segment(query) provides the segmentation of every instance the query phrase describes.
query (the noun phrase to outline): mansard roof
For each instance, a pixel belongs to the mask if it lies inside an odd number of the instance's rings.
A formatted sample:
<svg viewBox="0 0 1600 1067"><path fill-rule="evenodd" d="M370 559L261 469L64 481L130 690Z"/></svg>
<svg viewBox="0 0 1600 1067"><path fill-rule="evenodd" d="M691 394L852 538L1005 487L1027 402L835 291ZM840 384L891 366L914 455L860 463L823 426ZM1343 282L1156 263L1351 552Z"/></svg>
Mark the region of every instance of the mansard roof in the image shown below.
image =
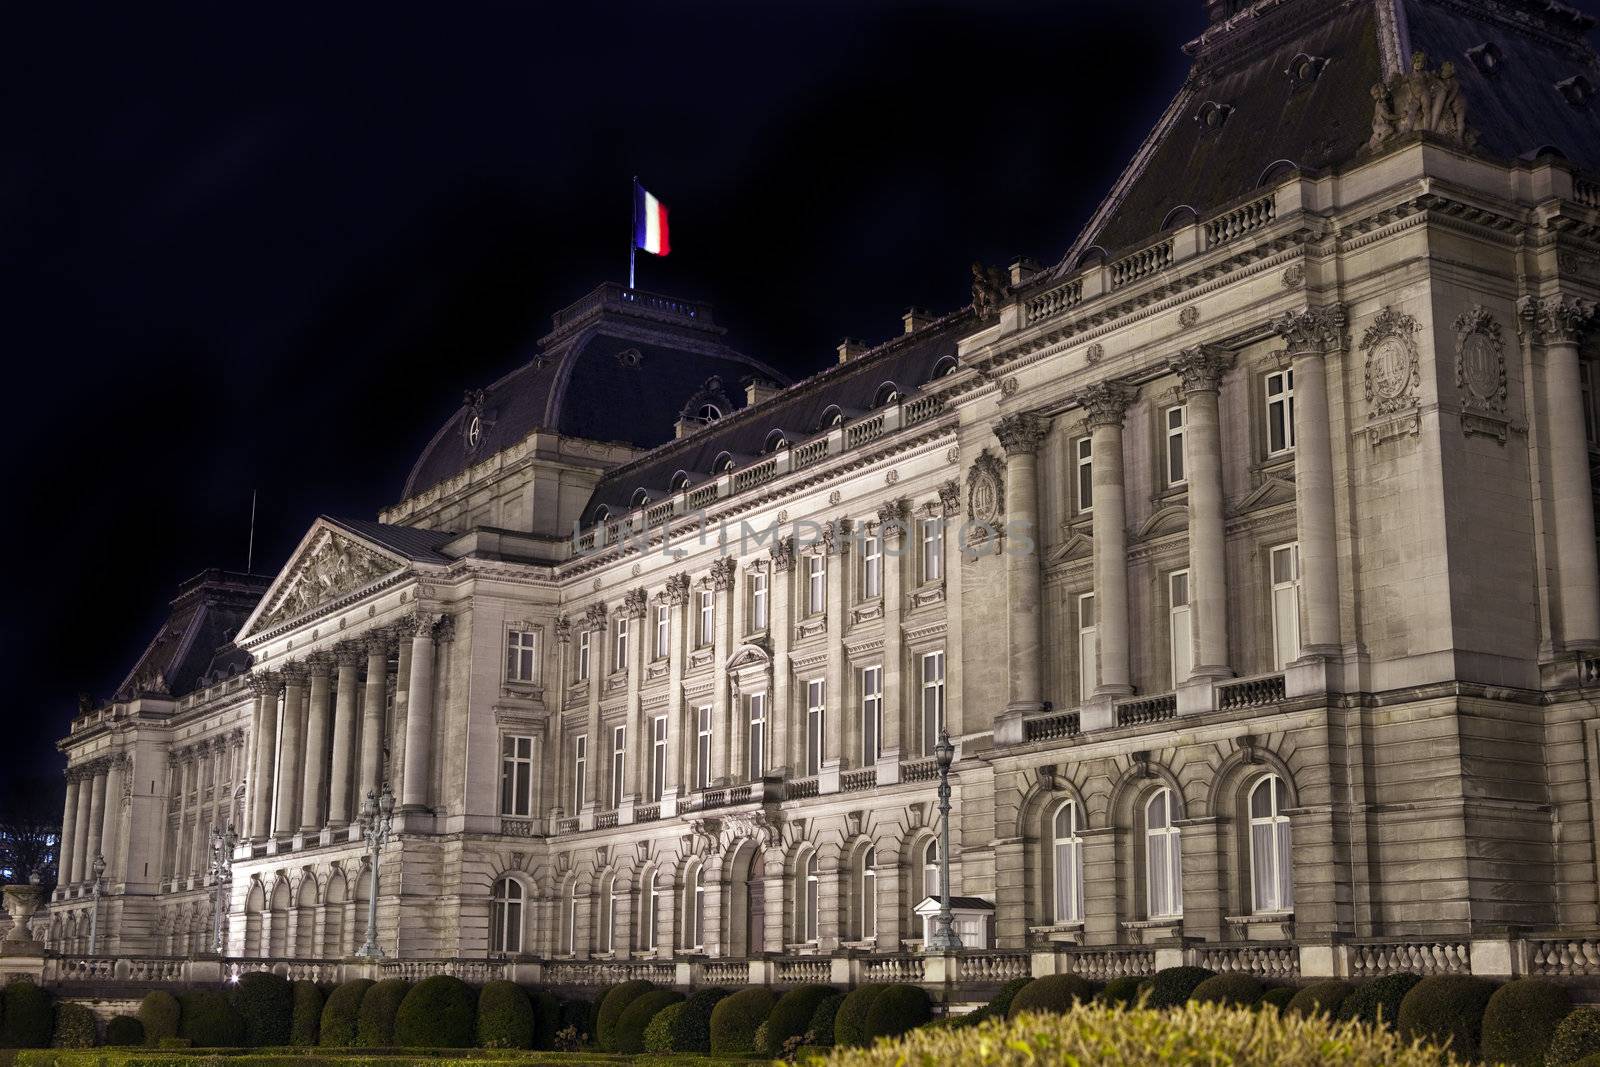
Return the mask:
<svg viewBox="0 0 1600 1067"><path fill-rule="evenodd" d="M207 683L207 679L236 672L248 666L248 656L230 643L267 588L268 577L210 568L184 583L170 604L170 613L117 689L115 699L132 699L142 694L180 697Z"/></svg>

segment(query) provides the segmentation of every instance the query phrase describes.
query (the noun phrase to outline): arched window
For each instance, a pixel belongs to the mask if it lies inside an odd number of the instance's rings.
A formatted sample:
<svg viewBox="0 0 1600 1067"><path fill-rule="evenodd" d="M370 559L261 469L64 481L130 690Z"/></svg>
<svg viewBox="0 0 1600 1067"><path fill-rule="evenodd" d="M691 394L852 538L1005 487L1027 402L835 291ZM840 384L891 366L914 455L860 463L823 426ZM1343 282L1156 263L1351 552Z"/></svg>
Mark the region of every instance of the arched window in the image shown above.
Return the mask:
<svg viewBox="0 0 1600 1067"><path fill-rule="evenodd" d="M602 505L597 507L594 516L594 522L598 524L606 523L610 515L609 510L606 506Z"/></svg>
<svg viewBox="0 0 1600 1067"><path fill-rule="evenodd" d="M796 934L799 942L812 942L818 939L818 921L820 901L820 870L818 853L811 851L801 867L797 888L797 899L800 905Z"/></svg>
<svg viewBox="0 0 1600 1067"><path fill-rule="evenodd" d="M902 398L902 394L894 382L885 382L879 389L875 396L873 407L878 408L899 402Z"/></svg>
<svg viewBox="0 0 1600 1067"><path fill-rule="evenodd" d="M936 362L930 376L930 380L937 380L954 372L959 366L959 359L954 355L947 355Z"/></svg>
<svg viewBox="0 0 1600 1067"><path fill-rule="evenodd" d="M700 406L696 413L695 417L704 423L710 423L722 419L723 413L718 405L708 403Z"/></svg>
<svg viewBox="0 0 1600 1067"><path fill-rule="evenodd" d="M1292 860L1290 818L1282 812L1288 803L1286 785L1278 775L1268 775L1260 780L1250 791L1250 852L1254 911L1258 913L1288 912L1293 909L1292 884Z"/></svg>
<svg viewBox="0 0 1600 1067"><path fill-rule="evenodd" d="M1147 911L1149 918L1167 918L1180 916L1182 912L1182 882L1180 829L1175 825L1177 808L1171 789L1161 788L1151 798L1145 808Z"/></svg>
<svg viewBox="0 0 1600 1067"><path fill-rule="evenodd" d="M729 453L723 452L717 458L713 466L714 473L726 473L733 470L735 466L735 458Z"/></svg>
<svg viewBox="0 0 1600 1067"><path fill-rule="evenodd" d="M831 405L824 411L819 423L819 429L827 429L840 426L844 423L844 412L838 405Z"/></svg>
<svg viewBox="0 0 1600 1067"><path fill-rule="evenodd" d="M637 508L647 505L650 501L650 496L646 489L641 487L635 490L632 496L631 503L632 507Z"/></svg>
<svg viewBox="0 0 1600 1067"><path fill-rule="evenodd" d="M876 857L875 847L868 846L862 853L860 880L860 937L864 940L876 938L877 932L876 927L878 900L877 892Z"/></svg>
<svg viewBox="0 0 1600 1067"><path fill-rule="evenodd" d="M578 890L575 882L562 903L558 948L559 954L570 955L575 954L576 936L576 925L578 898Z"/></svg>
<svg viewBox="0 0 1600 1067"><path fill-rule="evenodd" d="M779 430L774 430L769 433L764 444L764 451L768 453L775 453L790 448L790 443L783 431Z"/></svg>
<svg viewBox="0 0 1600 1067"><path fill-rule="evenodd" d="M617 900L615 888L615 874L610 874L605 877L602 883L600 897L601 918L597 950L602 953L609 953L613 951Z"/></svg>
<svg viewBox="0 0 1600 1067"><path fill-rule="evenodd" d="M683 913L684 919L682 939L683 948L695 950L704 949L704 891L703 868L696 864L686 882L683 893Z"/></svg>
<svg viewBox="0 0 1600 1067"><path fill-rule="evenodd" d="M671 478L670 487L673 492L680 492L688 488L691 480L689 474L683 471L679 471Z"/></svg>
<svg viewBox="0 0 1600 1067"><path fill-rule="evenodd" d="M491 902L490 951L497 954L516 954L522 952L524 890L520 882L510 877L503 877L494 883Z"/></svg>
<svg viewBox="0 0 1600 1067"><path fill-rule="evenodd" d="M1052 853L1054 888L1054 921L1058 924L1069 924L1083 922L1082 838L1078 809L1075 802L1067 801L1057 808L1052 821Z"/></svg>
<svg viewBox="0 0 1600 1067"><path fill-rule="evenodd" d="M652 951L657 947L656 932L659 901L659 873L652 871L643 878L640 891L640 901L638 931L638 945L641 950Z"/></svg>

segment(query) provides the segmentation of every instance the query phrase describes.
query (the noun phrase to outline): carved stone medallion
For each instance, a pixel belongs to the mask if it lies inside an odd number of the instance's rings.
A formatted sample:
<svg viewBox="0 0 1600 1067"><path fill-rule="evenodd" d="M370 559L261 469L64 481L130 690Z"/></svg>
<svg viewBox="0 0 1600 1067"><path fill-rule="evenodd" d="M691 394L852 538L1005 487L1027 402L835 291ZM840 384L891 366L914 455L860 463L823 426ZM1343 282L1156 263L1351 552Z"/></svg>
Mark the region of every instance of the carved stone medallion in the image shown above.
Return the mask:
<svg viewBox="0 0 1600 1067"><path fill-rule="evenodd" d="M1361 348L1366 352L1365 393L1373 415L1393 414L1417 406L1415 390L1420 383L1419 356L1415 335L1421 328L1419 323L1409 315L1386 306L1364 333Z"/></svg>
<svg viewBox="0 0 1600 1067"><path fill-rule="evenodd" d="M985 447L979 454L969 471L967 479L968 519L974 523L992 526L997 526L1004 512L1004 467L998 458Z"/></svg>
<svg viewBox="0 0 1600 1067"><path fill-rule="evenodd" d="M1468 408L1496 414L1504 413L1507 399L1507 379L1500 325L1486 309L1475 304L1471 309L1459 316L1455 323L1457 336L1456 355L1457 385L1461 389L1463 405Z"/></svg>

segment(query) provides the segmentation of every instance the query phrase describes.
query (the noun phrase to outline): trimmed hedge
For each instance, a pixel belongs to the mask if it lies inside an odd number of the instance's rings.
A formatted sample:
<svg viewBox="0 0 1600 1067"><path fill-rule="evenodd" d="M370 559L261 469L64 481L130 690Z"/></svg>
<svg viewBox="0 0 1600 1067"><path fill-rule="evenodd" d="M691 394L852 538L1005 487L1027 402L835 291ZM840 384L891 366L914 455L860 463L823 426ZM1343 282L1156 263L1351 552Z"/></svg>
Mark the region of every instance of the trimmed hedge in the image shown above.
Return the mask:
<svg viewBox="0 0 1600 1067"><path fill-rule="evenodd" d="M1093 986L1081 976L1068 974L1056 974L1033 979L1013 996L1007 1011L1008 1018L1028 1012L1062 1013L1068 1010L1076 1003L1090 1000L1094 994Z"/></svg>
<svg viewBox="0 0 1600 1067"><path fill-rule="evenodd" d="M1481 1041L1484 1012L1496 986L1486 979L1464 975L1433 975L1422 980L1403 998L1398 1018L1399 1032L1403 1038L1426 1040L1441 1046L1447 1044L1460 1057L1471 1060L1478 1057Z"/></svg>
<svg viewBox="0 0 1600 1067"><path fill-rule="evenodd" d="M808 1047L831 1047L835 1042L835 1019L840 1006L845 998L845 994L836 991L819 1002L807 1027L805 1038Z"/></svg>
<svg viewBox="0 0 1600 1067"><path fill-rule="evenodd" d="M564 1051L576 1051L577 1046L594 1038L596 1025L597 1005L580 998L562 998L559 1003L559 1014L558 1027L552 1047Z"/></svg>
<svg viewBox="0 0 1600 1067"><path fill-rule="evenodd" d="M614 1051L614 1031L617 1021L625 1010L635 999L657 988L654 982L640 979L627 981L610 988L600 1001L594 1031L597 1045L605 1051Z"/></svg>
<svg viewBox="0 0 1600 1067"><path fill-rule="evenodd" d="M710 1050L713 1055L747 1056L756 1054L755 1031L768 1018L776 1001L774 994L766 987L749 987L720 1000L712 1010L710 1025Z"/></svg>
<svg viewBox="0 0 1600 1067"><path fill-rule="evenodd" d="M533 1048L543 1050L553 1049L556 1036L561 1028L561 1001L555 994L545 990L528 991L534 1014L534 1027Z"/></svg>
<svg viewBox="0 0 1600 1067"><path fill-rule="evenodd" d="M375 984L371 979L359 978L344 983L336 987L327 999L320 1019L318 1041L319 1046L326 1048L355 1047L358 1039L357 1027L360 1008L365 994Z"/></svg>
<svg viewBox="0 0 1600 1067"><path fill-rule="evenodd" d="M671 1053L671 1031L676 1019L683 1009L685 1003L681 999L664 1007L654 1015L645 1029L643 1037L643 1046L646 1053L666 1055Z"/></svg>
<svg viewBox="0 0 1600 1067"><path fill-rule="evenodd" d="M1264 983L1253 976L1241 973L1217 974L1202 981L1194 988L1190 999L1203 1003L1219 1003L1232 1006L1249 1007L1257 1003L1265 991Z"/></svg>
<svg viewBox="0 0 1600 1067"><path fill-rule="evenodd" d="M1287 1010L1297 1015L1325 1014L1336 1017L1344 1001L1355 988L1349 981L1333 979L1313 982L1294 992L1287 1004Z"/></svg>
<svg viewBox="0 0 1600 1067"><path fill-rule="evenodd" d="M712 1019L716 1005L731 994L728 990L716 987L711 987L694 992L684 1003L683 1007L671 1024L670 1033L671 1052L678 1054L690 1054L709 1055L711 1051L711 1037Z"/></svg>
<svg viewBox="0 0 1600 1067"><path fill-rule="evenodd" d="M1482 1021L1482 1055L1487 1061L1525 1067L1542 1067L1554 1034L1559 1024L1573 1009L1570 995L1564 986L1537 978L1522 978L1503 985L1490 996Z"/></svg>
<svg viewBox="0 0 1600 1067"><path fill-rule="evenodd" d="M145 1029L143 1023L135 1016L119 1015L111 1019L107 1024L104 1044L111 1047L131 1047L145 1044Z"/></svg>
<svg viewBox="0 0 1600 1067"><path fill-rule="evenodd" d="M536 1024L533 1005L525 991L512 981L494 980L485 984L478 995L476 1023L476 1045L486 1049L533 1049Z"/></svg>
<svg viewBox="0 0 1600 1067"><path fill-rule="evenodd" d="M1096 995L1097 1002L1109 1005L1120 1005L1130 1007L1137 1003L1144 980L1136 976L1125 976L1110 979Z"/></svg>
<svg viewBox="0 0 1600 1067"><path fill-rule="evenodd" d="M58 1049L75 1049L94 1048L97 1042L98 1028L96 1016L88 1007L75 1003L60 1003L56 1008L51 1047Z"/></svg>
<svg viewBox="0 0 1600 1067"><path fill-rule="evenodd" d="M1180 1007L1189 1001L1198 985L1206 979L1214 976L1215 972L1207 968L1179 966L1158 971L1150 980L1150 993L1147 1003L1150 1008L1157 1009Z"/></svg>
<svg viewBox="0 0 1600 1067"><path fill-rule="evenodd" d="M1003 1018L1008 1016L1011 1005L1018 993L1032 982L1032 978L1022 977L1006 981L980 1011L984 1013L986 1018L991 1017Z"/></svg>
<svg viewBox="0 0 1600 1067"><path fill-rule="evenodd" d="M1577 1062L1600 1054L1600 1007L1586 1006L1575 1007L1556 1027L1546 1054L1546 1063L1554 1067Z"/></svg>
<svg viewBox="0 0 1600 1067"><path fill-rule="evenodd" d="M1293 986L1279 986L1267 990L1258 1003L1258 1007L1272 1006L1281 1012L1287 1011L1297 991Z"/></svg>
<svg viewBox="0 0 1600 1067"><path fill-rule="evenodd" d="M3 987L3 1011L0 1015L0 1048L20 1049L49 1047L53 1038L54 1020L53 997L46 991L28 981L13 981Z"/></svg>
<svg viewBox="0 0 1600 1067"><path fill-rule="evenodd" d="M860 1047L869 1044L871 1039L867 1027L867 1015L873 1002L885 987L876 985L862 985L851 991L846 995L837 1012L834 1023L835 1046Z"/></svg>
<svg viewBox="0 0 1600 1067"><path fill-rule="evenodd" d="M410 983L402 979L385 979L370 986L363 995L357 1017L356 1045L370 1048L394 1046L396 1016L400 1006L410 989Z"/></svg>
<svg viewBox="0 0 1600 1067"><path fill-rule="evenodd" d="M285 1046L291 1043L293 1015L293 990L286 978L267 972L251 972L242 976L232 990L231 1001L243 1022L245 1030L244 1043L252 1047Z"/></svg>
<svg viewBox="0 0 1600 1067"><path fill-rule="evenodd" d="M1393 1029L1399 1014L1400 1006L1407 993L1423 979L1420 975L1408 973L1396 973L1375 978L1358 986L1347 996L1338 1012L1340 1021L1359 1021L1371 1026L1383 1025Z"/></svg>
<svg viewBox="0 0 1600 1067"><path fill-rule="evenodd" d="M881 994L873 1000L867 1011L865 1021L869 1042L881 1037L894 1038L929 1022L932 1017L932 1003L929 993L920 986L896 983L884 986Z"/></svg>
<svg viewBox="0 0 1600 1067"><path fill-rule="evenodd" d="M796 986L786 991L776 1001L766 1021L765 1042L757 1051L767 1056L779 1056L785 1052L785 1046L793 1037L805 1040L819 1003L837 994L831 986L818 984Z"/></svg>
<svg viewBox="0 0 1600 1067"><path fill-rule="evenodd" d="M397 1045L408 1048L469 1048L474 1045L477 1021L477 997L469 986L459 978L448 975L434 975L421 980L407 992L396 1013L394 1036Z"/></svg>
<svg viewBox="0 0 1600 1067"><path fill-rule="evenodd" d="M645 1031L658 1013L670 1005L682 1002L684 998L681 993L666 989L654 989L633 1000L615 1022L612 1033L613 1044L617 1053L638 1054L645 1051Z"/></svg>
<svg viewBox="0 0 1600 1067"><path fill-rule="evenodd" d="M177 1036L181 1010L177 998L170 992L159 990L147 994L141 1001L137 1012L145 1033L145 1043L152 1047L157 1046L162 1038ZM0 1040L0 1045L5 1045L4 1040Z"/></svg>
<svg viewBox="0 0 1600 1067"><path fill-rule="evenodd" d="M313 981L297 981L292 983L291 1044L297 1047L314 1047L319 1044L321 1019L325 1000L323 990Z"/></svg>
<svg viewBox="0 0 1600 1067"><path fill-rule="evenodd" d="M180 1011L179 1038L189 1041L192 1047L201 1048L243 1046L247 1033L246 1023L228 996L220 991L203 989L187 991L179 996Z"/></svg>

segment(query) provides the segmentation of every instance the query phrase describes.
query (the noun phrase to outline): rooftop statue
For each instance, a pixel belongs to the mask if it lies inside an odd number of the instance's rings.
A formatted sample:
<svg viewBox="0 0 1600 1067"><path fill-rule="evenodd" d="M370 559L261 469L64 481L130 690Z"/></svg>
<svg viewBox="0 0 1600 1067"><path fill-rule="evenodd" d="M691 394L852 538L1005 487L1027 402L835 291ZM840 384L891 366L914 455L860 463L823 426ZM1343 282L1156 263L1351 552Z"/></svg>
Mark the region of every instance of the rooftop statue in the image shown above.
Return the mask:
<svg viewBox="0 0 1600 1067"><path fill-rule="evenodd" d="M1467 126L1465 104L1453 63L1445 61L1436 72L1427 69L1427 56L1420 51L1413 54L1410 73L1393 75L1386 83L1375 84L1370 91L1374 101L1373 130L1367 146L1375 150L1394 137L1418 131L1427 132L1468 147L1476 142L1476 134Z"/></svg>

